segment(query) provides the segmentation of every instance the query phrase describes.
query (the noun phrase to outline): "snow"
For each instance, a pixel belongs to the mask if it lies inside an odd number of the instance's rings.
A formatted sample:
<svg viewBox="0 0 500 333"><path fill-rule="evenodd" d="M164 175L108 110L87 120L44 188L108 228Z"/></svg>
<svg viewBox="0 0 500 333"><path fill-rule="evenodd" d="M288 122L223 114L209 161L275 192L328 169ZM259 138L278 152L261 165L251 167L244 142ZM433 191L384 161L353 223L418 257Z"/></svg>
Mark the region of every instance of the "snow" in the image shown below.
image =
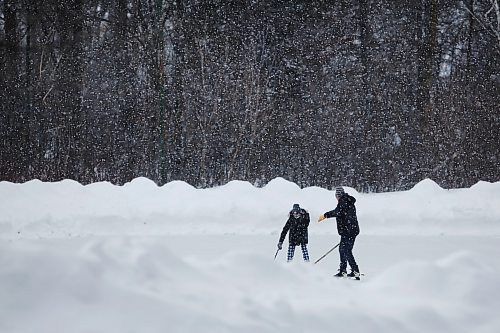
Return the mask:
<svg viewBox="0 0 500 333"><path fill-rule="evenodd" d="M246 182L234 181L216 188L198 189L178 180L159 187L146 178L138 178L121 187L104 182L84 186L71 180L49 183L33 180L23 184L0 183L0 332L18 333L43 332L274 332L470 332L495 333L500 331L500 289L498 285L500 270L500 183L479 182L470 188L445 190L428 178L406 192L364 194L346 186L345 191L356 197L361 230L354 252L364 276L361 281L332 278L338 266L338 252L334 251L317 264L303 262L298 248L294 261L286 264L286 251L280 251L275 262L276 244L288 212L294 203L299 203L311 213L309 252L313 262L339 241L334 220L316 223L317 216L335 207L334 192L316 187L302 188L279 177L262 188L257 188Z"/></svg>

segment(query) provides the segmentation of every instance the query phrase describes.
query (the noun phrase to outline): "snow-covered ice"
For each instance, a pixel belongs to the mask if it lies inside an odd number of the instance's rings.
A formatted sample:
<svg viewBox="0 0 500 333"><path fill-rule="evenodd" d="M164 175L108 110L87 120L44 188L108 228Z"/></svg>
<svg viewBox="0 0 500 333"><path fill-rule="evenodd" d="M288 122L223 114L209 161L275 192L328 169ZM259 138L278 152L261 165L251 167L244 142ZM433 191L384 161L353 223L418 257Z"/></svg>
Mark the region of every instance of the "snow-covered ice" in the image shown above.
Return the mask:
<svg viewBox="0 0 500 333"><path fill-rule="evenodd" d="M85 186L69 180L49 184L35 180L22 184L0 183L0 333L97 332L362 332L500 332L500 183L481 182L467 189L444 190L428 178L405 192L362 194L348 187L346 191L356 197L361 234L357 239L354 252L364 276L361 281L332 278L338 266L338 251L333 252L316 265L302 262L299 248L293 262L287 264L285 250L273 261L279 234L294 203L299 203L311 213L309 253L313 262L338 242L335 221L315 222L320 214L335 207L336 202L333 191L315 187L300 189L297 185L278 177L262 188L257 188L246 182L234 181L220 187L200 190L182 182L172 182L160 187L146 178L138 178L122 187L102 182Z"/></svg>

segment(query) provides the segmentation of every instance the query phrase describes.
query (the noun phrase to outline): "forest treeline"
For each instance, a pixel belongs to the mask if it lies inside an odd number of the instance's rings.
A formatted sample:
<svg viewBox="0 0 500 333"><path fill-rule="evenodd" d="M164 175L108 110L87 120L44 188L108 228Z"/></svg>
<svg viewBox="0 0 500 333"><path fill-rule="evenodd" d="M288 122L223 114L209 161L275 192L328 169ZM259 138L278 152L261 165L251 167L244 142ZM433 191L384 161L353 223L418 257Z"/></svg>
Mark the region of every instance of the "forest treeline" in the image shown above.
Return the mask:
<svg viewBox="0 0 500 333"><path fill-rule="evenodd" d="M446 188L469 186L480 180L499 181L500 156L500 12L497 0L346 0L330 1L308 0L285 1L229 0L0 0L0 180L22 182L35 178L50 182L68 178L85 184L100 181L122 184L142 175L161 185L172 180L183 180L197 187L216 186L238 178L260 186L279 176L305 186L331 187L340 184L366 191L406 190L422 179L431 178Z"/></svg>

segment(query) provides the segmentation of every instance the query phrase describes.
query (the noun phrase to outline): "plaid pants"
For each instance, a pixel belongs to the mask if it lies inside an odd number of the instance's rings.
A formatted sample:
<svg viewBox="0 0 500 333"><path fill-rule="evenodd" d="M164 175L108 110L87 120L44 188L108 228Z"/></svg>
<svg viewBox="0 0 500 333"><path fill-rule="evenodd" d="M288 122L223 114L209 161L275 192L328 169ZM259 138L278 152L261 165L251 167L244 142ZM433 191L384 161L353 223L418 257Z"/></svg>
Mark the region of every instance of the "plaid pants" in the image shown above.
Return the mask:
<svg viewBox="0 0 500 333"><path fill-rule="evenodd" d="M288 250L287 262L293 260L293 258L295 250L295 245L291 245L290 243ZM301 247L304 261L309 262L309 256L306 244L301 244Z"/></svg>

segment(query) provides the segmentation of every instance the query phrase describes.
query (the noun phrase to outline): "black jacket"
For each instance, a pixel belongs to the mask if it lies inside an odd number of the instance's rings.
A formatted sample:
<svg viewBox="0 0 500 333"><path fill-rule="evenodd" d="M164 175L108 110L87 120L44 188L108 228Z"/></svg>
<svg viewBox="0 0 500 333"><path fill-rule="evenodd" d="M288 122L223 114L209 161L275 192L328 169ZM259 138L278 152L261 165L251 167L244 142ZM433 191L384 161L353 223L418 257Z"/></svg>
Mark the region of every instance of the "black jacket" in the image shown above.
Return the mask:
<svg viewBox="0 0 500 333"><path fill-rule="evenodd" d="M337 226L338 234L342 236L357 236L360 231L358 222L356 214L356 210L355 205L356 199L346 193L345 193L339 198L337 206L335 209L324 214L326 218L336 217L337 221Z"/></svg>
<svg viewBox="0 0 500 333"><path fill-rule="evenodd" d="M292 214L293 210L289 212L289 217L281 233L280 237L279 242L283 242L285 238L288 231L289 231L289 244L293 246L304 244L308 244L308 228L310 220L309 214L305 209L299 208L301 215L297 220Z"/></svg>

